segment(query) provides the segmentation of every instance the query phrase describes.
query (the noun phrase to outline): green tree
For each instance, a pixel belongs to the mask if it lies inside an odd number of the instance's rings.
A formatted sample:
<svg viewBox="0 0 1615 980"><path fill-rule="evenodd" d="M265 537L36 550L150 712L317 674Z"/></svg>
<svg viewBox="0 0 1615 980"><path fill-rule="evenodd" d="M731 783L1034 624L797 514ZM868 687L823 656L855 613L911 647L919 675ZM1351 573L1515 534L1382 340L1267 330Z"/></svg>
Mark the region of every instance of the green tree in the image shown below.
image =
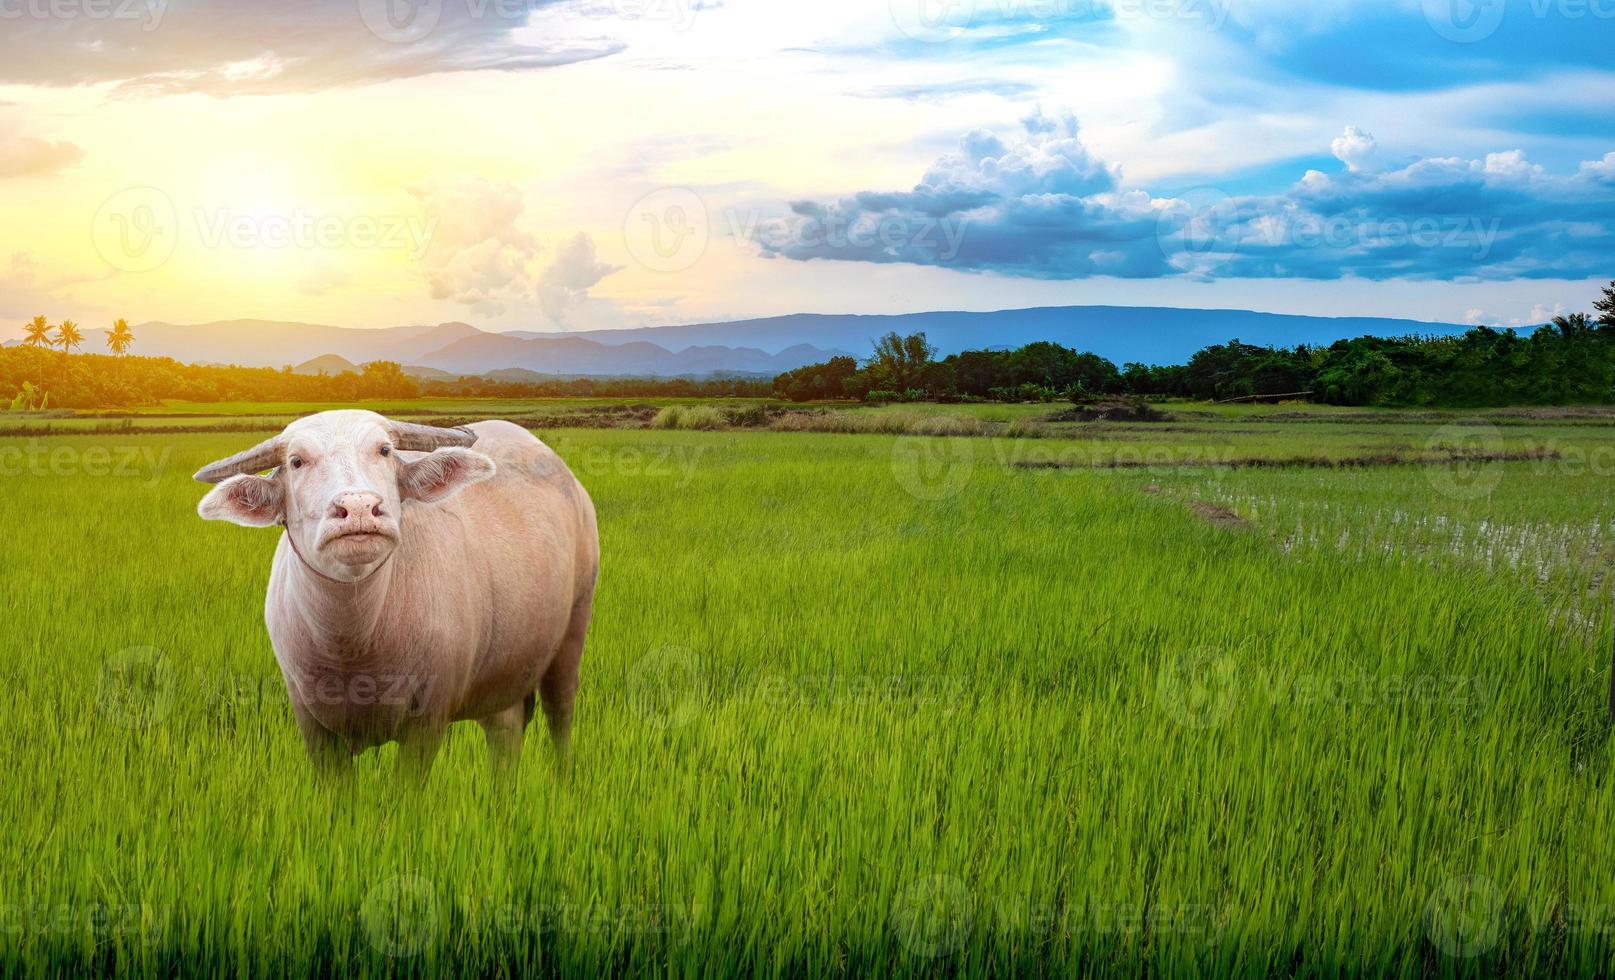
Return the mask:
<svg viewBox="0 0 1615 980"><path fill-rule="evenodd" d="M1340 356L1319 373L1317 383L1318 393L1322 400L1329 403L1351 405L1379 404L1384 393L1391 389L1399 379L1399 372L1392 360L1383 352L1375 348L1374 338L1362 338L1349 344L1335 346L1344 348Z"/></svg>
<svg viewBox="0 0 1615 980"><path fill-rule="evenodd" d="M413 378L404 373L399 362L378 360L369 362L362 366L362 373L358 376L357 391L361 397L370 398L399 397L415 397L419 392L419 383Z"/></svg>
<svg viewBox="0 0 1615 980"><path fill-rule="evenodd" d="M856 360L849 356L838 356L820 364L809 365L779 375L773 382L773 389L776 395L792 401L802 402L815 399L831 399L849 397L847 384L859 372Z"/></svg>
<svg viewBox="0 0 1615 980"><path fill-rule="evenodd" d="M1602 298L1594 302L1594 308L1599 314L1598 322L1602 330L1615 332L1615 280L1603 289Z"/></svg>
<svg viewBox="0 0 1615 980"><path fill-rule="evenodd" d="M917 386L924 370L932 361L936 351L922 331L903 337L892 331L878 340L867 369L872 376L873 386L880 389L902 392Z"/></svg>

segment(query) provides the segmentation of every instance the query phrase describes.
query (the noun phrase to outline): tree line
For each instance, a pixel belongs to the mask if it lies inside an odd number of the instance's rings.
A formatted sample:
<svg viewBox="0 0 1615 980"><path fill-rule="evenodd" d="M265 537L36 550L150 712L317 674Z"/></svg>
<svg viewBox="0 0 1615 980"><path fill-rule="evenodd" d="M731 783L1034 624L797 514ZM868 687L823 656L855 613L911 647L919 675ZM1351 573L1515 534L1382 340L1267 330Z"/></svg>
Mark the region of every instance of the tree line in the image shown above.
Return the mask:
<svg viewBox="0 0 1615 980"><path fill-rule="evenodd" d="M171 358L131 356L135 337L126 320L116 320L106 334L107 355L78 353L86 338L71 319L52 326L43 315L26 324L23 344L0 349L0 409L149 407L170 400L201 402L338 402L425 397L554 398L776 397L791 400L1081 401L1118 396L1212 400L1288 396L1341 405L1470 406L1615 402L1615 282L1594 305L1596 314L1564 314L1529 333L1479 327L1459 336L1361 337L1324 346L1264 347L1233 341L1204 348L1182 365L1114 364L1100 356L1044 341L1011 350L971 350L940 358L923 333L884 336L863 363L848 355L781 374L771 382L755 378L671 379L648 378L508 380L478 376L428 380L410 376L394 361L372 361L355 371L310 376L281 369L187 364Z"/></svg>
<svg viewBox="0 0 1615 980"><path fill-rule="evenodd" d="M290 366L275 368L186 364L172 358L133 356L122 340L115 356L71 353L82 343L82 336L65 348L47 327L51 342L0 348L0 410L33 411L48 409L110 409L158 405L170 400L205 403L236 402L351 402L372 399L410 399L420 397L502 398L568 398L769 397L770 383L762 379L563 379L528 381L505 381L477 376L425 380L406 374L396 361L371 361L356 371L311 375L295 373Z"/></svg>
<svg viewBox="0 0 1615 980"><path fill-rule="evenodd" d="M863 364L847 356L780 374L773 384L775 396L795 401L843 398L876 401L1082 401L1110 396L1227 400L1286 396L1338 405L1389 406L1478 406L1615 402L1615 282L1594 305L1597 317L1582 313L1562 315L1529 333L1478 327L1458 336L1361 337L1324 346L1266 347L1234 341L1205 348L1180 365L1115 364L1099 356L1043 341L1012 350L972 350L937 359L924 334L884 336Z"/></svg>

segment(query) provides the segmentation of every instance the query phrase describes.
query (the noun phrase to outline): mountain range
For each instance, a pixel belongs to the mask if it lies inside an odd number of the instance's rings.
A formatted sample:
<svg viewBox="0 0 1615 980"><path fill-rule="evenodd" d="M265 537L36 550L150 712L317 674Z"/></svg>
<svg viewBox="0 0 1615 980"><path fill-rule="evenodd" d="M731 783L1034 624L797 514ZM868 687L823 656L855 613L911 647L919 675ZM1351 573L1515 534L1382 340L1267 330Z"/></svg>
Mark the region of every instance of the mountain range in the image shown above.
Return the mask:
<svg viewBox="0 0 1615 980"><path fill-rule="evenodd" d="M1323 317L1246 311L1148 307L1070 306L983 312L942 311L892 315L799 314L748 320L643 328L557 333L514 331L506 336L540 339L562 336L615 344L649 340L670 347L731 342L735 337L768 349L786 343L803 343L868 353L875 338L893 330L903 335L922 330L943 355L969 349L1022 346L1037 341L1051 341L1105 357L1118 365L1133 362L1161 365L1185 362L1200 349L1234 339L1262 346L1327 345L1337 340L1366 336L1448 335L1466 332L1472 325L1371 317Z"/></svg>
<svg viewBox="0 0 1615 980"><path fill-rule="evenodd" d="M184 325L155 321L135 325L135 354L172 357L186 362L278 367L297 364L302 371L334 373L378 358L400 362L420 376L479 374L516 368L536 375L615 377L746 375L770 376L842 354L866 355L877 336L923 331L943 355L966 349L1013 347L1044 340L1095 353L1116 363L1181 364L1201 348L1236 338L1247 343L1272 346L1321 345L1356 336L1448 335L1471 329L1465 325L1384 318L1332 318L1233 310L1084 306L981 312L933 312L891 315L803 314L723 322L564 333L531 331L488 332L463 322L364 329L261 320L240 320ZM104 331L86 331L85 351L104 350Z"/></svg>

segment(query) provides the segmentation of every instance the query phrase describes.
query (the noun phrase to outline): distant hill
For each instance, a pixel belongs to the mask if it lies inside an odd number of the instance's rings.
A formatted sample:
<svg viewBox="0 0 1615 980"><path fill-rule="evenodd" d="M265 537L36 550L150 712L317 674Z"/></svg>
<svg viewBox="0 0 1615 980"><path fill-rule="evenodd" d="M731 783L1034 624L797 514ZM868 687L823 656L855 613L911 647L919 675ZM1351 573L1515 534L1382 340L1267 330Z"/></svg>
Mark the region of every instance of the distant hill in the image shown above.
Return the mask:
<svg viewBox="0 0 1615 980"><path fill-rule="evenodd" d="M1184 363L1201 348L1235 339L1263 346L1325 345L1357 336L1452 335L1472 329L1469 325L1371 317L1335 318L1245 311L1139 307L1077 306L982 312L935 312L889 315L800 314L758 319L634 329L586 331L566 334L515 332L506 336L585 339L618 346L647 340L672 349L688 345L747 345L770 349L798 343L868 353L874 339L892 330L905 335L922 330L943 355L967 349L1022 346L1035 341L1051 341L1104 356L1119 365L1133 361L1151 364Z"/></svg>
<svg viewBox="0 0 1615 980"><path fill-rule="evenodd" d="M459 378L458 374L434 368L417 365L405 365L401 368L404 374L424 381L431 380L438 380L451 381Z"/></svg>
<svg viewBox="0 0 1615 980"><path fill-rule="evenodd" d="M462 322L369 329L262 320L238 320L189 325L149 322L135 326L135 354L172 357L186 362L278 367L293 363L304 373L339 373L377 359L396 361L417 377L452 377L518 369L547 377L683 377L773 375L840 354L866 355L880 334L923 331L943 355L971 348L1015 347L1043 339L1098 354L1120 365L1133 361L1154 364L1183 363L1199 349L1236 338L1248 343L1288 347L1299 344L1324 345L1355 336L1451 335L1470 329L1465 325L1382 318L1331 318L1232 310L1088 306L978 312L932 312L892 315L803 314L738 321L568 333L525 331L491 333ZM84 349L97 352L104 347L104 331L88 331Z"/></svg>
<svg viewBox="0 0 1615 980"><path fill-rule="evenodd" d="M362 369L339 355L327 354L296 365L293 369L293 373L301 375L336 375L345 372L357 372Z"/></svg>
<svg viewBox="0 0 1615 980"><path fill-rule="evenodd" d="M377 359L420 364L420 357L463 337L483 333L471 325L457 322L372 329L356 329L304 323L247 319L184 325L155 321L134 325L135 353L150 356L165 356L192 363L200 362L279 367L329 355L339 356L356 365ZM85 350L98 350L104 348L104 331L87 331Z"/></svg>
<svg viewBox="0 0 1615 980"><path fill-rule="evenodd" d="M532 341L516 335L490 333L461 322L374 329L357 329L281 321L239 320L186 325L155 321L135 325L135 354L165 356L188 362L280 367L292 363L299 374L340 373L374 360L393 360L405 365L406 372L422 378L453 378L464 374L477 375L505 368L520 368L548 377L601 376L641 376L772 375L844 353L797 343L774 355L754 347L706 346L673 351L653 343L609 344L565 334ZM89 331L85 349L97 350L105 331Z"/></svg>
<svg viewBox="0 0 1615 980"><path fill-rule="evenodd" d="M563 335L545 338L526 339L508 334L480 334L463 338L422 358L428 365L462 373L480 373L494 369L522 368L547 375L582 376L702 376L714 374L754 374L771 376L845 352L797 344L775 355L753 347L710 346L685 348L677 351L643 340L620 344Z"/></svg>

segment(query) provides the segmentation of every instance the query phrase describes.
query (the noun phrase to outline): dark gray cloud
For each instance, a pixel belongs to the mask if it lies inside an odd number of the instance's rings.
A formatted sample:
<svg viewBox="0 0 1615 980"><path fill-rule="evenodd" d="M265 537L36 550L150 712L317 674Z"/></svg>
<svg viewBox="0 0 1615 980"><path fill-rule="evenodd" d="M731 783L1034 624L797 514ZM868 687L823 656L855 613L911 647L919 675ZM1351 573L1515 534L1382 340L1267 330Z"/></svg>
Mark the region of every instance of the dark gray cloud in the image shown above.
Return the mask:
<svg viewBox="0 0 1615 980"><path fill-rule="evenodd" d="M56 86L113 83L124 96L200 91L219 95L293 92L352 86L448 71L536 69L614 54L622 45L607 39L550 44L512 37L538 3L513 0L10 0L0 7L0 82Z"/></svg>
<svg viewBox="0 0 1615 980"><path fill-rule="evenodd" d="M1313 170L1279 194L1229 194L1211 186L1162 198L1122 184L1119 173L1093 157L1081 143L1075 119L1037 114L1025 121L1025 133L1010 141L977 130L962 137L959 150L939 158L910 192L861 192L833 202L792 201L788 218L762 223L755 237L765 255L800 260L821 259L918 264L1045 279L1117 277L1430 279L1579 278L1608 275L1615 266L1615 154L1582 164L1575 174L1554 175L1513 150L1479 159L1427 158L1396 169L1373 170L1373 137L1353 127L1333 147L1347 167L1334 174Z"/></svg>

